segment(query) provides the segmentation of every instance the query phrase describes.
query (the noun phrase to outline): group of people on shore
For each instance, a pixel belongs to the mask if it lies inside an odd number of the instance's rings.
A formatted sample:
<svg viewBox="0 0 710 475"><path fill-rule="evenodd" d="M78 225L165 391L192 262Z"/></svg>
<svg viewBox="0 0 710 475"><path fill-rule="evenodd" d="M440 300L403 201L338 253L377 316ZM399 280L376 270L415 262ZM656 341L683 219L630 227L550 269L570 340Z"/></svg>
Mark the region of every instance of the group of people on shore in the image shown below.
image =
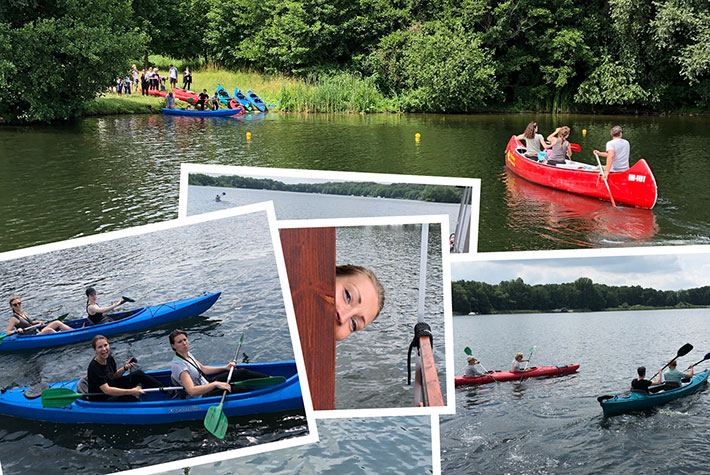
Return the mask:
<svg viewBox="0 0 710 475"><path fill-rule="evenodd" d="M125 94L130 95L132 89L136 91L140 90L142 95L149 95L148 90L165 90L167 84L172 91L177 87L178 79L178 69L172 64L170 65L167 76L161 75L159 67L151 67L139 71L134 63L131 68L124 77L117 77L115 86L111 89L115 91L118 95ZM192 81L192 74L188 66L183 72L183 79L182 88L187 90L191 87Z"/></svg>
<svg viewBox="0 0 710 475"><path fill-rule="evenodd" d="M572 147L568 139L571 129L567 126L558 127L545 139L542 134L538 133L538 124L534 121L528 124L524 133L516 136L518 140L525 141L526 151L524 155L528 158L556 166L566 163L572 156ZM624 138L621 126L615 125L609 130L613 140L607 141L605 151L593 150L594 155L606 158L606 163L603 173L606 180L610 172L626 171L629 167L630 143Z"/></svg>

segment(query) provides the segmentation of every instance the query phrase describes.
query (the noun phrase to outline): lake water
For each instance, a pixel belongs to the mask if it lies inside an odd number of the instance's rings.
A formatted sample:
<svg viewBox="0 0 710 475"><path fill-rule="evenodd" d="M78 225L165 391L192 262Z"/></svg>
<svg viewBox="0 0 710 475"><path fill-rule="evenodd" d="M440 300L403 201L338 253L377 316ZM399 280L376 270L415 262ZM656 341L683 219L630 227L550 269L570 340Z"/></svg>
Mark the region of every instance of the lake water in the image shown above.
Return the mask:
<svg viewBox="0 0 710 475"><path fill-rule="evenodd" d="M422 201L350 196L316 194L279 191L213 187L209 186L189 186L187 208L187 216L209 212L221 209L265 201L273 201L278 220L362 217L427 215L445 214L449 216L449 234L455 230L460 204L436 203ZM221 194L221 201L216 202L214 197Z"/></svg>
<svg viewBox="0 0 710 475"><path fill-rule="evenodd" d="M266 453L192 468L190 474L199 475L208 474L225 475L262 472L291 474L296 473L345 474L380 473L395 474L432 473L430 416L384 417L383 418L319 419L317 423L320 440L316 443ZM171 471L170 475L184 475L182 471Z"/></svg>
<svg viewBox="0 0 710 475"><path fill-rule="evenodd" d="M421 233L421 225L394 225L390 226L340 227L336 228L336 263L362 265L373 270L385 289L385 306L376 320L363 330L353 334L336 344L336 388L335 409L410 407L414 405L414 386L407 386L407 350L414 335L413 330L417 322ZM425 321L430 325L434 341L434 356L445 401L449 401L444 389L445 373L444 321L441 242L440 225L429 225Z"/></svg>
<svg viewBox="0 0 710 475"><path fill-rule="evenodd" d="M204 364L222 364L233 358L240 335L245 334L239 361L247 354L251 363L294 359L273 250L264 244L270 237L266 213L260 212L43 254L0 263L0 295L21 294L24 310L35 318L47 318L69 312L69 319L85 316L85 287L95 285L100 305L107 305L125 294L137 302L120 307L127 309L196 296L206 292L222 291L221 297L204 315L143 331L109 337L118 365L133 355L139 359L139 368L146 371L168 368L173 355L168 340L170 331L180 327L189 333L191 352ZM113 426L97 424L52 424L0 416L0 458L4 474L47 473L48 462L58 471L93 474L123 470L308 434L303 411L295 412L231 418L226 438L220 441L205 430L202 421L156 426ZM0 354L4 370L0 376L0 387L14 387L76 379L82 376L94 355L90 341L52 348ZM6 308L4 326L11 312Z"/></svg>
<svg viewBox="0 0 710 475"><path fill-rule="evenodd" d="M218 120L156 116L91 118L52 126L0 127L0 250L7 250L163 220L177 216L179 166L181 162L482 178L479 241L479 251L543 249L631 245L706 244L710 235L710 197L704 172L706 144L710 139L710 117L650 117L522 114L449 115L413 114L337 115L270 114L246 118ZM591 149L604 147L610 127L619 122L632 146L632 160L646 158L655 174L660 196L655 209L645 213L629 208L613 209L606 203L588 199L568 199L548 189L519 185L522 180L510 180L505 171L503 155L508 139L535 118L543 135L560 125L572 126L571 140L583 148L575 158L592 164ZM414 142L414 133L421 133L421 143ZM252 140L245 139L246 131L252 132Z"/></svg>
<svg viewBox="0 0 710 475"><path fill-rule="evenodd" d="M706 409L710 401L710 393L707 389L645 413L604 418L596 396L627 391L639 365L646 365L651 375L677 354L679 348L688 342L696 346L693 351L678 361L680 370L701 359L709 351L710 331L707 325L708 309L588 313L462 316L454 317L456 374L462 374L466 363L463 349L468 345L488 370L509 370L514 355L518 350L527 356L531 346L537 345L532 357L532 365L551 365L580 364L579 373L560 377L461 387L456 390L457 412L455 416L441 416L442 473L498 474L509 473L549 474L588 473L703 473L707 471L705 460L709 455L710 417ZM695 370L705 369L709 364L700 364Z"/></svg>

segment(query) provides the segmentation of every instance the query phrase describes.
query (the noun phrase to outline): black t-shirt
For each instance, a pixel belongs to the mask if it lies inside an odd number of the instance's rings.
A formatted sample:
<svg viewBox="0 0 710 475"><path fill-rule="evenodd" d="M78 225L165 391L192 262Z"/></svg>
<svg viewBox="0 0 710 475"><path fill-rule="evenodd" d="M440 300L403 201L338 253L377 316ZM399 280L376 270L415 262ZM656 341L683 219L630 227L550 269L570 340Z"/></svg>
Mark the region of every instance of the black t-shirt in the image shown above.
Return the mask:
<svg viewBox="0 0 710 475"><path fill-rule="evenodd" d="M201 102L205 102L208 98L209 100L209 95L203 92L199 94L199 99Z"/></svg>
<svg viewBox="0 0 710 475"><path fill-rule="evenodd" d="M109 355L107 359L107 364L103 365L99 363L94 359L90 363L87 374L89 390L90 393L101 393L100 387L104 384L112 385L113 377L117 370L115 361L113 357Z"/></svg>
<svg viewBox="0 0 710 475"><path fill-rule="evenodd" d="M648 391L648 389L651 385L651 381L647 380L639 380L635 378L635 379L632 380L631 387L632 390L644 391Z"/></svg>

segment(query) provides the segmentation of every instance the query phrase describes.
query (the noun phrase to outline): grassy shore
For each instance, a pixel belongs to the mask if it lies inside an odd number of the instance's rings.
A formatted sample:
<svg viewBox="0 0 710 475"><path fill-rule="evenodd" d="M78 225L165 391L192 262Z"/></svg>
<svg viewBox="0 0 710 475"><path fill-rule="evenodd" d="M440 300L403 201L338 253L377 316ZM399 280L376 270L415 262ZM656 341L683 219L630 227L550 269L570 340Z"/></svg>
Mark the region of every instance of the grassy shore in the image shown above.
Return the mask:
<svg viewBox="0 0 710 475"><path fill-rule="evenodd" d="M160 56L150 56L150 62L158 67L161 75L167 76L170 64L174 64L180 72L178 86L182 85L182 73L186 66L190 67L193 75L191 90L198 92L206 89L211 97L219 83L232 95L236 86L245 93L248 88L257 93L271 110L291 112L334 112L355 113L396 111L398 107L394 101L385 99L371 81L344 73L318 80L311 78L300 79L279 75L267 75L246 71L229 71L214 66L183 62ZM165 100L152 96L142 96L139 89L130 95L124 94L120 96L114 92L107 92L86 104L83 115L87 116L121 114L136 114L159 113Z"/></svg>

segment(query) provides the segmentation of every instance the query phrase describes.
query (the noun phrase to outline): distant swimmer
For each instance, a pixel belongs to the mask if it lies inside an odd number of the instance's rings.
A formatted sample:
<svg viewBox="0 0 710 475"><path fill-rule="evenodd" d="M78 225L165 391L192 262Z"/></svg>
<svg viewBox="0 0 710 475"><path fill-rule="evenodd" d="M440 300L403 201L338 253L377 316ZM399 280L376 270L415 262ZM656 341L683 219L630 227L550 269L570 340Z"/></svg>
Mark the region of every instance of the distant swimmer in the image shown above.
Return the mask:
<svg viewBox="0 0 710 475"><path fill-rule="evenodd" d="M218 194L217 193L215 200L216 202L220 202L221 200L221 196Z"/></svg>

